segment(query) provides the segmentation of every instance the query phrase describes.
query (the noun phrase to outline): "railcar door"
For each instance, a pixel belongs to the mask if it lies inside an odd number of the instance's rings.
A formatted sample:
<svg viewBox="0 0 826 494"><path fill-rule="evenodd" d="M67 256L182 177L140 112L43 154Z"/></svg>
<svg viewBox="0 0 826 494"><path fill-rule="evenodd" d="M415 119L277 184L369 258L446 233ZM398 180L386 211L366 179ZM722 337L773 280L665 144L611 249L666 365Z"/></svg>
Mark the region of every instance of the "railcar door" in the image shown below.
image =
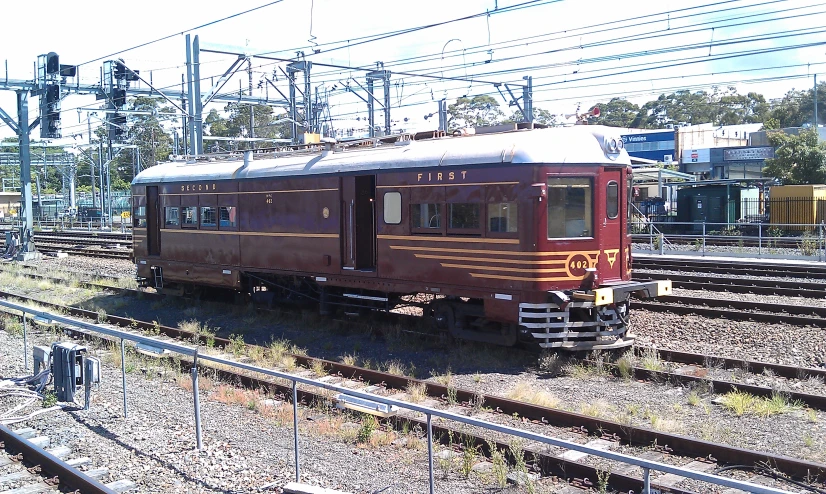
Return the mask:
<svg viewBox="0 0 826 494"><path fill-rule="evenodd" d="M376 265L376 223L375 200L375 175L370 175L343 177L341 186L342 202L341 256L343 269L347 270L370 271L375 271Z"/></svg>
<svg viewBox="0 0 826 494"><path fill-rule="evenodd" d="M623 206L627 201L625 196L626 192L622 178L622 169L606 168L603 174L604 179L601 194L604 199L605 206L602 219L601 243L604 256L599 259L599 263L603 264L600 270L600 277L604 281L621 279L624 268L625 259L622 250L626 233L625 216L622 212Z"/></svg>
<svg viewBox="0 0 826 494"><path fill-rule="evenodd" d="M147 197L146 206L147 228L147 233L148 255L153 256L160 255L160 228L158 186L147 186L146 191Z"/></svg>

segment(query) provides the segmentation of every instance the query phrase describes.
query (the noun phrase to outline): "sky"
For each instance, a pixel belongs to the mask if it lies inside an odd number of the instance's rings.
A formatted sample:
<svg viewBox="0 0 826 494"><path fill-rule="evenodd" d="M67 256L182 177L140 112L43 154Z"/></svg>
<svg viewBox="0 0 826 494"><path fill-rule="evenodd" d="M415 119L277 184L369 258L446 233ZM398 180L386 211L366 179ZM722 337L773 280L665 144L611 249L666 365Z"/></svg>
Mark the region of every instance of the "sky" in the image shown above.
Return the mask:
<svg viewBox="0 0 826 494"><path fill-rule="evenodd" d="M33 5L15 1L3 6L4 18L23 21L5 24L0 33L0 61L6 60L10 79L31 79L38 54L58 52L62 64L80 64L80 82L98 84L103 60L120 58L159 87L179 87L185 68L185 34L198 35L202 48L221 46L230 50L291 59L303 51L305 59L313 62L312 85L328 96L329 114L336 128L363 128L367 106L355 93L363 94L366 70L378 68L381 61L391 73L391 115L395 129L421 130L436 127L436 104L443 97L451 104L457 97L487 94L495 97L506 114L513 112L505 84L519 97L524 76L533 76L535 106L562 117L615 97L625 97L638 104L683 88L711 91L711 85L735 86L741 94L756 90L769 98L780 98L787 90L812 87L812 75L826 72L826 3L813 0L735 0L664 2L644 1L626 2L559 0L420 0L414 3L398 0L236 0L232 2L193 2L150 0L129 4L89 0L74 1L43 0L36 5L43 15L34 16ZM63 143L86 140L86 109L101 105L92 97L68 94L62 102ZM287 94L287 85L276 61L253 58L253 94L279 98L267 79ZM201 53L202 91L229 68L235 56ZM15 116L16 108L14 91L0 91L0 107ZM248 88L247 70L227 82L224 92ZM440 23L444 24L373 40L377 35ZM264 7L205 27L193 28L270 3ZM0 139L14 134L0 123ZM319 64L349 66L352 70L332 69ZM128 49L163 37L168 38L136 49ZM383 115L377 111L376 122L383 122ZM206 107L222 110L223 103Z"/></svg>

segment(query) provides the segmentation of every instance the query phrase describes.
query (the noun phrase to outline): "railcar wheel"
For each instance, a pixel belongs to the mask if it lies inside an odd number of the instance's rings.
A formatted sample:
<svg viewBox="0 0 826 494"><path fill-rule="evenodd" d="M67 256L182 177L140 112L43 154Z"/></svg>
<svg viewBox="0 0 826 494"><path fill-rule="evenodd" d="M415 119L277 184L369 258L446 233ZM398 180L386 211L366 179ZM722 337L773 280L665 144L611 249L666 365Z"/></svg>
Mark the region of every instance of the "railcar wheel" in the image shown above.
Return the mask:
<svg viewBox="0 0 826 494"><path fill-rule="evenodd" d="M434 323L437 329L450 333L452 333L455 325L455 316L453 308L448 303L435 303L432 310Z"/></svg>

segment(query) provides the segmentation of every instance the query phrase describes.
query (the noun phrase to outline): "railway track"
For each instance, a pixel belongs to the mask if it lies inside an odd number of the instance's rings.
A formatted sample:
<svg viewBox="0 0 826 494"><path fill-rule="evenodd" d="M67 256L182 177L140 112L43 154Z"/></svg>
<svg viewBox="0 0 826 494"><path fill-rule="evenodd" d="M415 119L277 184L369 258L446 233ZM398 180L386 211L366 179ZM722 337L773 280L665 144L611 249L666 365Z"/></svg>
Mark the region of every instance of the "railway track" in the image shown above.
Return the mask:
<svg viewBox="0 0 826 494"><path fill-rule="evenodd" d="M699 315L712 318L722 318L738 321L751 321L802 326L812 326L826 328L826 308L786 304L764 303L750 301L730 300L695 297L680 295L659 296L656 301L646 300L634 300L632 308L648 310L654 312L668 312L685 315Z"/></svg>
<svg viewBox="0 0 826 494"><path fill-rule="evenodd" d="M359 389L402 397L411 386L422 386L429 398L443 403L446 396L454 396L452 406L466 411L481 399L486 407L496 412L483 412L501 420L515 416L532 427L553 427L576 431L580 435L598 435L604 446L618 448L623 444L648 448L649 459L672 458L674 454L684 457L681 461L699 469L713 469L725 465L774 465L778 472L802 480L814 472L826 476L826 465L793 458L737 448L603 419L513 400L493 395L479 395L469 390L450 388L444 385L301 355L292 355L297 364L307 369L324 368L328 373L327 382L337 383ZM558 474L560 467L569 478L573 475L594 479L596 471L576 461L562 461L555 455L549 455L539 452L529 452L545 474ZM206 338L180 329L139 322L115 316L108 316L108 321L123 327L158 332L168 337L206 344ZM611 477L613 487L625 490L632 489L638 492L640 479L615 470ZM249 376L241 376L242 381L247 385L268 387L290 394L290 389L276 383L265 382ZM669 487L672 492L683 492L678 487L679 479L666 478L659 487ZM63 308L75 316L95 319L97 314L90 311ZM214 344L218 347L230 345L230 340L215 337ZM702 356L681 355L673 354L672 359L697 359ZM319 400L318 396L305 392L304 400ZM60 306L40 303L39 305L61 310ZM726 359L723 365L735 365L734 359ZM238 380L238 375L227 375L223 377ZM485 444L482 438L477 438L479 444ZM416 420L406 416L404 420ZM714 382L714 387L723 384ZM447 435L448 428L442 430ZM13 294L0 294L7 297Z"/></svg>
<svg viewBox="0 0 826 494"><path fill-rule="evenodd" d="M740 276L769 277L779 277L821 279L826 278L826 263L822 266L812 264L792 263L781 263L750 262L737 260L732 261L716 259L712 260L676 258L656 256L642 256L638 254L634 256L633 265L634 269L679 271L684 272L710 273Z"/></svg>
<svg viewBox="0 0 826 494"><path fill-rule="evenodd" d="M111 494L130 491L138 486L126 479L122 479L104 484L99 479L109 474L107 468L91 468L89 457L77 457L69 459L72 454L71 448L64 446L51 447L51 438L31 428L20 429L13 431L0 423L0 492L11 494L31 494L74 491L83 494Z"/></svg>
<svg viewBox="0 0 826 494"><path fill-rule="evenodd" d="M826 297L826 283L795 281L762 280L751 278L736 278L708 277L701 274L695 275L680 275L652 272L641 272L637 270L634 274L634 280L639 281L662 280L671 280L674 288L693 290L707 290L721 292L741 293L793 297L815 298L820 299Z"/></svg>

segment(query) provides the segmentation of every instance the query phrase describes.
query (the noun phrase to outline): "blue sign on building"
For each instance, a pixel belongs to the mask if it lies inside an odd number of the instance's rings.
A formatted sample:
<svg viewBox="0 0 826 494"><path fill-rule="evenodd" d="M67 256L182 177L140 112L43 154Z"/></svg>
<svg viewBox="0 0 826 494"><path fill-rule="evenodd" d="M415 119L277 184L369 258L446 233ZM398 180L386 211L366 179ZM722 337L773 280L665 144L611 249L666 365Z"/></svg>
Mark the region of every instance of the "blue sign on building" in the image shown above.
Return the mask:
<svg viewBox="0 0 826 494"><path fill-rule="evenodd" d="M673 130L664 130L660 132L637 133L631 134L621 135L625 148L630 156L662 162L680 160L675 155L675 139Z"/></svg>

